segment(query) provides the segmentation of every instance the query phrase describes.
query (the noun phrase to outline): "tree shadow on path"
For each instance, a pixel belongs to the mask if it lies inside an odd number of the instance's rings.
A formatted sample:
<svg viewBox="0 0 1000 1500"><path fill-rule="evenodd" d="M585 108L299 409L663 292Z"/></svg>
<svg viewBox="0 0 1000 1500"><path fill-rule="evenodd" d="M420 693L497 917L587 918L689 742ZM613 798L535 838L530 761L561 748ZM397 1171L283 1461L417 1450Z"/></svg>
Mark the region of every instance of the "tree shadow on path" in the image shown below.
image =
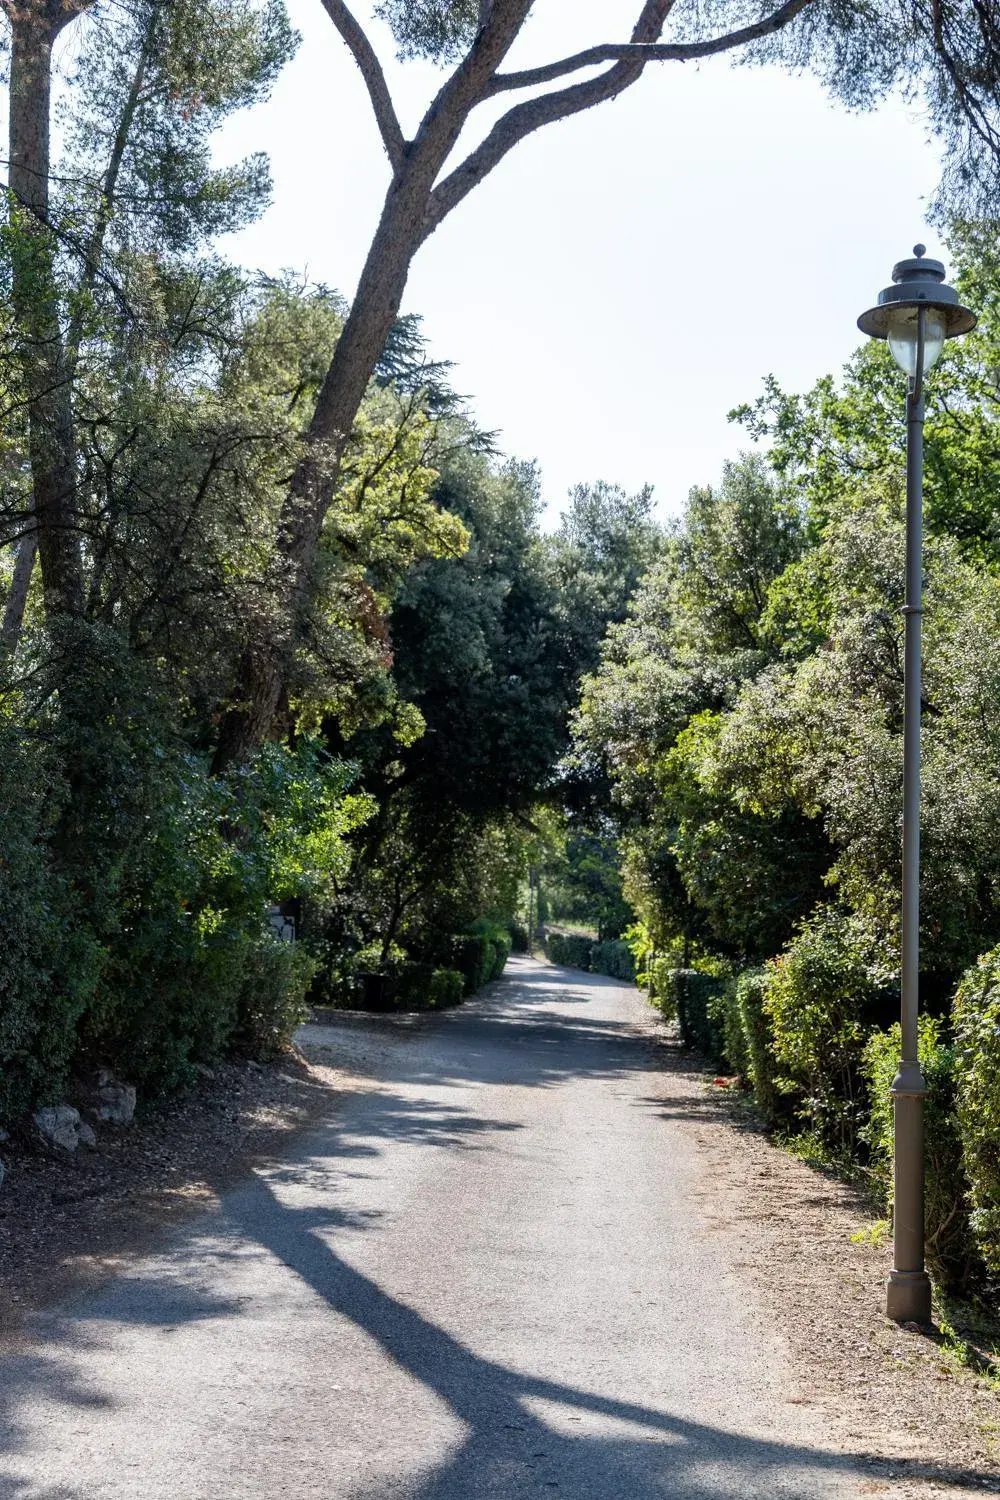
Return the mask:
<svg viewBox="0 0 1000 1500"><path fill-rule="evenodd" d="M801 1500L848 1492L834 1481L856 1474L868 1456L843 1454L741 1434L512 1369L477 1354L453 1336L389 1294L339 1256L314 1230L328 1222L324 1211L288 1208L259 1177L229 1208L242 1234L266 1248L333 1308L375 1340L395 1364L443 1400L465 1428L465 1441L438 1466L422 1472L418 1456L411 1479L393 1480L391 1493L412 1500L521 1500L525 1497L563 1495L579 1500L721 1500L725 1497ZM331 1390L331 1420L335 1420L336 1394Z"/></svg>

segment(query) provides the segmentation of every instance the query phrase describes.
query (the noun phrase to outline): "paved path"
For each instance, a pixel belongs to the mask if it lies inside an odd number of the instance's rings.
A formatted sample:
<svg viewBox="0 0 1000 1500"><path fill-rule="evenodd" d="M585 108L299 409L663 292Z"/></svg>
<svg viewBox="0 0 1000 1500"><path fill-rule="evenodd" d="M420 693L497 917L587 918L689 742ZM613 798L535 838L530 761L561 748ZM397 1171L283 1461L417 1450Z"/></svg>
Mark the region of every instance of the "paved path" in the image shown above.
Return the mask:
<svg viewBox="0 0 1000 1500"><path fill-rule="evenodd" d="M638 995L611 982L519 959L486 995L455 1012L407 1026L365 1022L381 1050L377 1084L340 1101L333 1117L162 1247L108 1287L39 1318L31 1346L9 1362L0 1384L4 1453L0 1463L0 1495L18 1500L370 1500L521 1500L561 1496L579 1500L807 1500L860 1494L856 1472L829 1447L796 1397L780 1345L733 1269L739 1245L710 1226L689 1125L663 1105L662 1082ZM335 1046L358 1027L305 1028L310 1041Z"/></svg>

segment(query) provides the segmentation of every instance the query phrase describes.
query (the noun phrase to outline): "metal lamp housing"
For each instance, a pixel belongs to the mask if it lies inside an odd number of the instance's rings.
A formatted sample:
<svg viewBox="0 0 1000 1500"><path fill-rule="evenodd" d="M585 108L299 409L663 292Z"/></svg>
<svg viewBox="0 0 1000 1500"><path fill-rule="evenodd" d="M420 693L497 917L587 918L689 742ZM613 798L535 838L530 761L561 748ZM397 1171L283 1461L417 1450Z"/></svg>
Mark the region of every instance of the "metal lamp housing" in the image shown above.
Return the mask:
<svg viewBox="0 0 1000 1500"><path fill-rule="evenodd" d="M912 379L923 376L936 360L946 340L969 332L977 323L976 315L960 304L956 290L945 283L945 267L940 261L924 258L925 246L916 245L913 257L897 262L892 271L893 284L880 292L876 306L863 313L857 320L860 330L872 337L887 339L897 364ZM917 370L918 347L923 346L922 368Z"/></svg>

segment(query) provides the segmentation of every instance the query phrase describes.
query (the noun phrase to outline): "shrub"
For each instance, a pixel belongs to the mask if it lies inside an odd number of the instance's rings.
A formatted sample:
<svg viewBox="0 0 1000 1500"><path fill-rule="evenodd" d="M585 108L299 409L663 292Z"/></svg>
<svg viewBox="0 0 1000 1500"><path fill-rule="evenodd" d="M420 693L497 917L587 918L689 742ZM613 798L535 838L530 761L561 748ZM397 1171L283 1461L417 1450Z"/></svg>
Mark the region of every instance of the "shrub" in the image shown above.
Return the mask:
<svg viewBox="0 0 1000 1500"><path fill-rule="evenodd" d="M432 973L428 994L428 1004L434 1008L446 1008L459 1004L463 997L463 977L456 969L437 969Z"/></svg>
<svg viewBox="0 0 1000 1500"><path fill-rule="evenodd" d="M595 945L591 938L577 934L549 933L547 937L547 949L550 960L557 965L589 971L591 966L591 952Z"/></svg>
<svg viewBox="0 0 1000 1500"><path fill-rule="evenodd" d="M864 1114L865 1090L860 1065L866 1018L879 990L872 977L870 942L845 912L831 907L819 909L801 928L780 957L769 964L764 1008L771 1025L775 1057L780 1071L775 1086L797 1100L798 1112L824 1147L842 1154L853 1150Z"/></svg>
<svg viewBox="0 0 1000 1500"><path fill-rule="evenodd" d="M735 999L745 1047L746 1077L758 1108L767 1124L772 1127L777 1123L781 1113L781 1096L776 1087L776 1061L770 1024L764 1008L769 975L765 969L746 970L738 979L735 991Z"/></svg>
<svg viewBox="0 0 1000 1500"><path fill-rule="evenodd" d="M749 1058L735 982L727 979L707 1001L709 1020L719 1041L721 1060L743 1083L747 1082L749 1077Z"/></svg>
<svg viewBox="0 0 1000 1500"><path fill-rule="evenodd" d="M647 962L645 975L649 999L669 1021L677 1021L676 989L672 977L677 971L671 955L667 954L652 955Z"/></svg>
<svg viewBox="0 0 1000 1500"><path fill-rule="evenodd" d="M232 1044L238 1049L258 1058L273 1057L282 1050L297 1025L304 1019L307 1012L306 996L317 967L316 960L301 942L281 942L269 933L249 952L242 985L238 994Z"/></svg>
<svg viewBox="0 0 1000 1500"><path fill-rule="evenodd" d="M955 995L953 1017L956 1057L956 1100L964 1163L972 1206L971 1227L987 1267L993 1275L1000 1274L1000 1040L1000 947L984 955L963 975Z"/></svg>
<svg viewBox="0 0 1000 1500"><path fill-rule="evenodd" d="M511 944L511 952L522 954L529 952L529 935L525 925L512 921L509 925L509 933Z"/></svg>
<svg viewBox="0 0 1000 1500"><path fill-rule="evenodd" d="M635 963L632 952L627 942L620 939L611 939L593 943L589 954L589 967L592 972L620 979L630 984L635 982L636 974Z"/></svg>
<svg viewBox="0 0 1000 1500"><path fill-rule="evenodd" d="M473 995L486 984L501 977L510 953L510 936L506 929L484 920L475 924L472 931L455 939L453 951L455 966L463 976L465 996Z"/></svg>
<svg viewBox="0 0 1000 1500"><path fill-rule="evenodd" d="M953 1290L966 1289L976 1278L978 1259L969 1221L969 1203L956 1105L957 1049L943 1039L941 1021L922 1015L919 1023L918 1054L927 1090L924 1105L925 1205L926 1251L929 1266L940 1286ZM887 1208L891 1208L893 1195L894 1111L890 1090L900 1057L901 1033L898 1023L886 1031L874 1031L864 1049L863 1068L869 1091L870 1113L861 1135L868 1145L873 1178Z"/></svg>
<svg viewBox="0 0 1000 1500"><path fill-rule="evenodd" d="M725 980L693 969L674 969L669 971L666 981L669 989L668 1004L676 1015L683 1044L699 1051L715 1064L723 1061L723 1039L721 1026L717 1018L718 1008L717 1002L725 986Z"/></svg>

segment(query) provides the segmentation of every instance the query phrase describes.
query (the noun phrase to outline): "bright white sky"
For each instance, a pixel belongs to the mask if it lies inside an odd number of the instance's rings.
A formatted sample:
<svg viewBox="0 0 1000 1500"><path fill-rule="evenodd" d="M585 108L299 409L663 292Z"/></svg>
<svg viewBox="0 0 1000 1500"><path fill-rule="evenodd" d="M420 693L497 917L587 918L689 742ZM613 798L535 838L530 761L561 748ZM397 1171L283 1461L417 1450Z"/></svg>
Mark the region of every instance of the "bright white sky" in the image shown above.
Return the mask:
<svg viewBox="0 0 1000 1500"><path fill-rule="evenodd" d="M650 481L663 514L676 513L691 485L715 481L724 459L748 444L742 430L726 422L729 408L756 395L768 371L793 391L838 368L860 340L854 322L917 238L940 254L939 242L924 222L924 206L937 181L937 154L914 112L895 102L874 115L849 115L809 78L730 65L722 58L700 66L660 64L617 101L542 131L521 145L433 236L415 261L403 309L422 314L433 355L456 362L455 386L470 396L482 425L500 430L504 451L540 462L546 502L557 511L572 483L603 478L633 488ZM317 0L290 0L304 42L268 104L227 123L218 146L221 160L262 148L270 154L275 186L273 206L258 224L225 242L227 253L272 273L290 266L351 296L387 183L387 168L359 74ZM515 58L521 66L626 35L636 0L539 0ZM440 76L426 64L397 64L386 28L371 26L406 129L417 122Z"/></svg>

